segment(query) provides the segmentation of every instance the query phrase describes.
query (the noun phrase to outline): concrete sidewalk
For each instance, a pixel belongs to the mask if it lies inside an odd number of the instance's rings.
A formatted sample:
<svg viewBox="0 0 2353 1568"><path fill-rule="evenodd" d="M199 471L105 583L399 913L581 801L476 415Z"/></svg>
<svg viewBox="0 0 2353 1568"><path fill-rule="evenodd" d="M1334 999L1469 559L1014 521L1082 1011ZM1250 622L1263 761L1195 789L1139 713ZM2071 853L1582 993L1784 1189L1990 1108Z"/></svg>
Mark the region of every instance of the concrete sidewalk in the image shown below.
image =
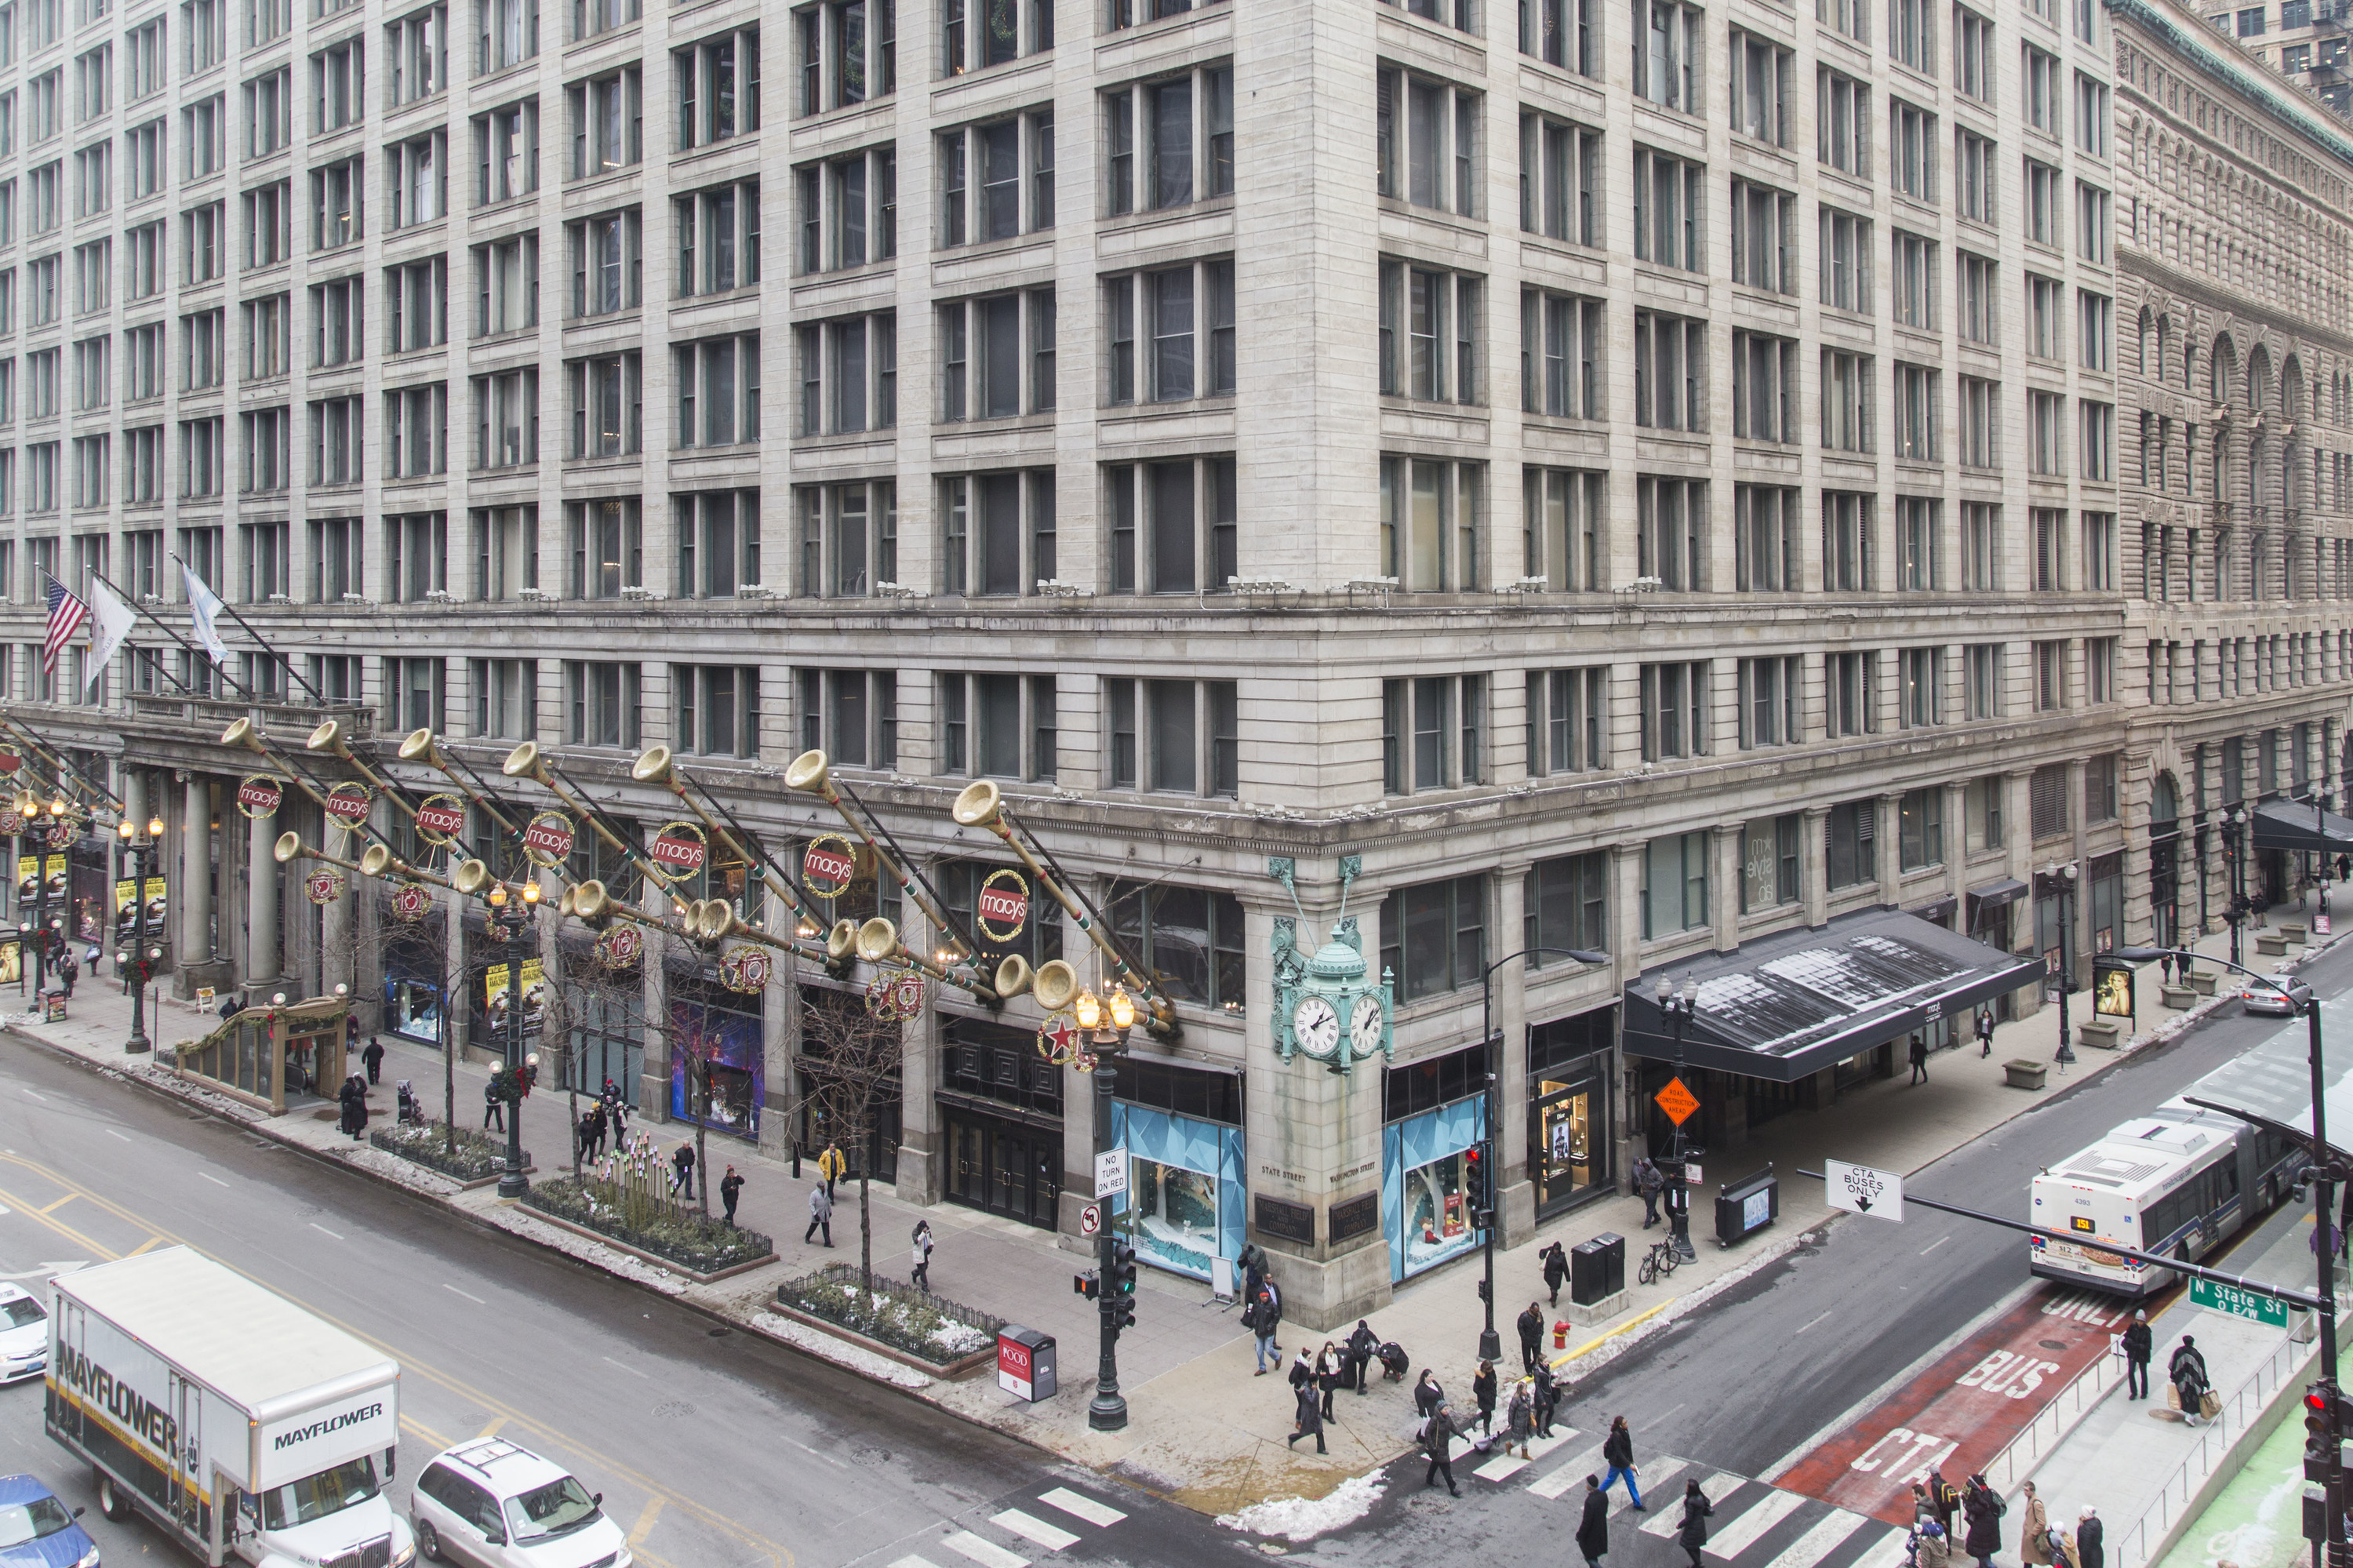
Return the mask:
<svg viewBox="0 0 2353 1568"><path fill-rule="evenodd" d="M838 1189L832 1251L804 1236L813 1167L797 1182L787 1164L715 1130L706 1139L712 1175L732 1163L745 1179L738 1219L775 1237L778 1262L706 1287L546 1224L482 1189L460 1193L450 1181L337 1134L332 1101L272 1119L171 1072L169 1044L199 1034L211 1022L174 1002L153 1025L162 1062L123 1054L130 1003L107 981L82 984L69 1021L54 1026L10 1016L9 1031L206 1107L266 1135L447 1204L472 1222L508 1230L1088 1465L1117 1468L1164 1494L1213 1514L1285 1495L1314 1498L1398 1456L1409 1446L1410 1403L1403 1384L1339 1396L1324 1457L1286 1446L1293 1403L1282 1377L1252 1377L1252 1349L1235 1311L1193 1280L1145 1269L1137 1323L1120 1340L1122 1383L1135 1415L1125 1433L1099 1435L1086 1426L1096 1343L1095 1314L1067 1283L1087 1263L1046 1233L958 1206L910 1206L879 1185L869 1193L877 1272L904 1279L913 1223L929 1218L937 1242L929 1277L939 1294L1057 1337L1062 1392L1037 1406L1015 1402L984 1374L949 1384L766 1312L778 1283L858 1254L858 1192L850 1182ZM1693 1195L1697 1260L1649 1287L1630 1282L1630 1305L1613 1319L1546 1344L1551 1360L1572 1381L1627 1351L1738 1279L1780 1257L1832 1214L1818 1183L1795 1175L1830 1156L1909 1173L2221 1004L2230 993L2188 1014L2166 1011L2144 984L2143 1032L2115 1053L2078 1045L2079 1065L2035 1091L2007 1086L2002 1063L2017 1056L2050 1062L2058 1038L2055 1008L2000 1029L1989 1061L1971 1043L1933 1057L1923 1086L1894 1079L1867 1083L1826 1111L1782 1117L1735 1154L1710 1160L1710 1176L1736 1181L1770 1163L1783 1176L1779 1223L1741 1245L1721 1249L1711 1237L1715 1180ZM1475 1258L1403 1285L1372 1326L1457 1393L1467 1393L1482 1309ZM1638 1200L1621 1194L1588 1203L1497 1255L1497 1319L1511 1365L1518 1359L1513 1319L1530 1299L1544 1300L1538 1247L1613 1231L1628 1238L1629 1274L1648 1241ZM390 1039L371 1111L388 1117L397 1080L409 1078L431 1115L441 1115L445 1067L440 1054ZM543 1087L522 1106L524 1139L546 1175L569 1166L568 1097ZM480 1124L485 1068L456 1065L456 1117L466 1127ZM668 1152L694 1129L636 1119ZM2091 1015L2088 993L2070 1000L2077 1021ZM2227 952L2219 937L2200 948Z"/></svg>

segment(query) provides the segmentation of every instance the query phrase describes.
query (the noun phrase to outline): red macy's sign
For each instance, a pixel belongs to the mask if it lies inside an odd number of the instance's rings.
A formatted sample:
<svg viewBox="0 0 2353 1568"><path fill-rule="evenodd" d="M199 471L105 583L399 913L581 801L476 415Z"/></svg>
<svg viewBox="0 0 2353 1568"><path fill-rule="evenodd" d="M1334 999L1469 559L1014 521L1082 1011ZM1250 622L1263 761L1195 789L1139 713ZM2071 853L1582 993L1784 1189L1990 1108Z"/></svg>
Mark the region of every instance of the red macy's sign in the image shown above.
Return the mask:
<svg viewBox="0 0 2353 1568"><path fill-rule="evenodd" d="M428 801L418 808L416 823L421 831L451 838L462 832L466 823L463 806Z"/></svg>
<svg viewBox="0 0 2353 1568"><path fill-rule="evenodd" d="M804 875L807 880L838 887L845 886L852 880L855 871L855 858L849 853L820 840L808 845L804 852Z"/></svg>
<svg viewBox="0 0 2353 1568"><path fill-rule="evenodd" d="M666 830L652 841L649 852L655 863L664 870L679 875L690 874L702 869L707 848L702 842L681 829Z"/></svg>
<svg viewBox="0 0 2353 1568"><path fill-rule="evenodd" d="M239 784L237 798L240 804L257 812L267 814L278 810L282 800L282 790L275 783L264 779L249 778Z"/></svg>
<svg viewBox="0 0 2353 1568"><path fill-rule="evenodd" d="M1002 927L1018 928L1026 921L1029 900L1028 895L1017 888L1006 886L985 886L977 892L976 913L979 919Z"/></svg>
<svg viewBox="0 0 2353 1568"><path fill-rule="evenodd" d="M542 815L533 819L526 825L523 835L525 845L552 860L562 860L571 853L574 843L574 832L568 824L560 820Z"/></svg>

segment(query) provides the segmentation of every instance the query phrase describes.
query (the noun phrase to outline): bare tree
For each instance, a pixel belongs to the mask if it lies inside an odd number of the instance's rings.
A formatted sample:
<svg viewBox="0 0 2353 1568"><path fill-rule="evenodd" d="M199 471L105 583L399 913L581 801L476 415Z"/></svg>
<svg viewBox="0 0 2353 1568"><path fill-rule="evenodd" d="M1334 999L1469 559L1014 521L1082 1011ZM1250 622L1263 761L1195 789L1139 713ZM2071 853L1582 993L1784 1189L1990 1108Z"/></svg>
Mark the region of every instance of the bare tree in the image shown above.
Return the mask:
<svg viewBox="0 0 2353 1568"><path fill-rule="evenodd" d="M808 1099L850 1147L860 1151L859 1162L861 1302L871 1298L872 1282L870 1150L878 1110L896 1095L902 1052L900 1025L873 1016L856 994L807 990L801 1010L800 1064L809 1081Z"/></svg>

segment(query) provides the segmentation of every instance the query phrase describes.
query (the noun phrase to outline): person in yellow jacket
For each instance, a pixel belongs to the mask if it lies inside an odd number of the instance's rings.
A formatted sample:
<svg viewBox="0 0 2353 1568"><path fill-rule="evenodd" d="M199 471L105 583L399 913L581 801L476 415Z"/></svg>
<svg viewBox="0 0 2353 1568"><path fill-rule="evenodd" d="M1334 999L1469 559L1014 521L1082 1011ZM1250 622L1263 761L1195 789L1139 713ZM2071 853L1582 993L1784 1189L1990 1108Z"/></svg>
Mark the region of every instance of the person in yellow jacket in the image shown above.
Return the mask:
<svg viewBox="0 0 2353 1568"><path fill-rule="evenodd" d="M819 1178L825 1182L828 1202L835 1198L835 1183L846 1172L847 1161L837 1144L829 1143L816 1163Z"/></svg>

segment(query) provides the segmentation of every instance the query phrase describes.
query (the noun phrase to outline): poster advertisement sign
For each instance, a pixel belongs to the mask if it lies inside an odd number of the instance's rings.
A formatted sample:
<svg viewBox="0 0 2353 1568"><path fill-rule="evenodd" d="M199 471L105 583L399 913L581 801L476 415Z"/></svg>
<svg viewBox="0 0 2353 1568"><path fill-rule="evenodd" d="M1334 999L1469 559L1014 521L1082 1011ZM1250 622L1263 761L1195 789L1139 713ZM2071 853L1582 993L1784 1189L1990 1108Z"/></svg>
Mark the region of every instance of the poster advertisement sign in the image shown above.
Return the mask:
<svg viewBox="0 0 2353 1568"><path fill-rule="evenodd" d="M492 1039L499 1038L509 1026L509 1012L513 1001L510 965L502 962L487 966L485 977L485 1016ZM546 988L542 959L531 959L522 961L521 976L523 1005L522 1033L527 1039L540 1033L546 1000Z"/></svg>

